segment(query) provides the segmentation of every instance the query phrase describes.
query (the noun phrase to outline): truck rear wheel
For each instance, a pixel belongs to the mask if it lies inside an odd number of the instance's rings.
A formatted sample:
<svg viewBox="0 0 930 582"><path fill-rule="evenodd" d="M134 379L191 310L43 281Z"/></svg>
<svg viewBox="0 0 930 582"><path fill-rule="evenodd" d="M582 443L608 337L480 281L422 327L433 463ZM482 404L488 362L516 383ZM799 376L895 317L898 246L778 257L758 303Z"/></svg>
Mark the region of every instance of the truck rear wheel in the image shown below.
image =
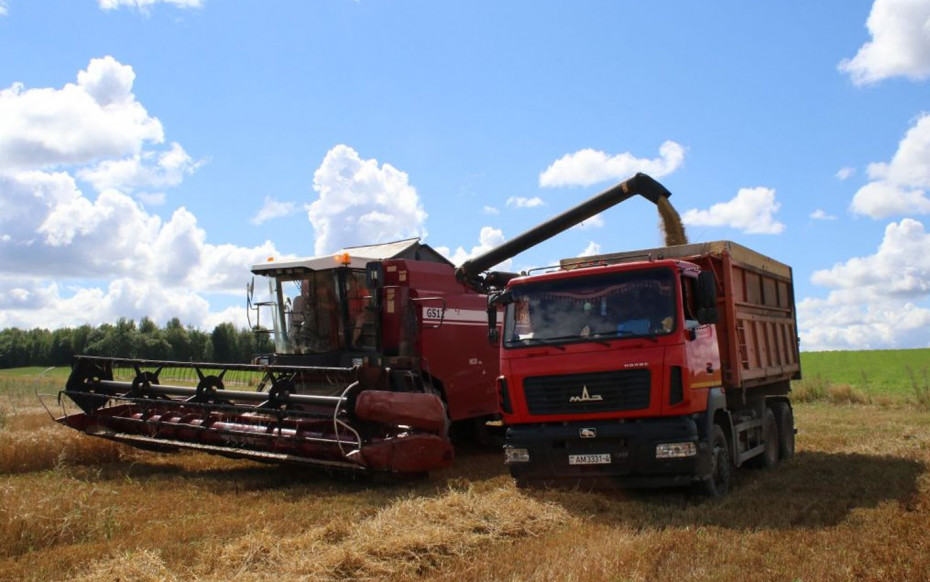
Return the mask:
<svg viewBox="0 0 930 582"><path fill-rule="evenodd" d="M772 407L776 420L778 435L778 452L779 459L784 460L792 458L795 452L795 430L793 418L793 412L789 404L783 401L777 401Z"/></svg>
<svg viewBox="0 0 930 582"><path fill-rule="evenodd" d="M712 450L712 467L710 475L701 483L703 491L708 497L721 497L727 494L731 480L731 466L729 449L725 433L719 425L714 425L711 444Z"/></svg>
<svg viewBox="0 0 930 582"><path fill-rule="evenodd" d="M752 459L754 467L765 469L771 468L778 464L779 458L779 435L778 426L775 415L771 408L766 407L763 415L762 432L762 436L764 449L762 454Z"/></svg>

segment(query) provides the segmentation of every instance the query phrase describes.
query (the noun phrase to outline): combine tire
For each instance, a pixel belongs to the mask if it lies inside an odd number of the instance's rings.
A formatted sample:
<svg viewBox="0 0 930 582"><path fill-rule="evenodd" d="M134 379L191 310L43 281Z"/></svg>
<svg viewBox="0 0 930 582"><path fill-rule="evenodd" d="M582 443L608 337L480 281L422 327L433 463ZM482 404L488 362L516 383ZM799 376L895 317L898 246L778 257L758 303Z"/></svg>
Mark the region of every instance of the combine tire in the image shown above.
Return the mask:
<svg viewBox="0 0 930 582"><path fill-rule="evenodd" d="M776 421L778 433L778 457L782 460L786 460L793 457L795 452L795 430L793 418L793 412L789 404L783 401L779 401L773 404L772 408Z"/></svg>
<svg viewBox="0 0 930 582"><path fill-rule="evenodd" d="M726 436L722 429L719 425L714 425L712 440L712 467L710 475L701 482L703 493L710 497L721 497L727 494L731 480L731 463Z"/></svg>

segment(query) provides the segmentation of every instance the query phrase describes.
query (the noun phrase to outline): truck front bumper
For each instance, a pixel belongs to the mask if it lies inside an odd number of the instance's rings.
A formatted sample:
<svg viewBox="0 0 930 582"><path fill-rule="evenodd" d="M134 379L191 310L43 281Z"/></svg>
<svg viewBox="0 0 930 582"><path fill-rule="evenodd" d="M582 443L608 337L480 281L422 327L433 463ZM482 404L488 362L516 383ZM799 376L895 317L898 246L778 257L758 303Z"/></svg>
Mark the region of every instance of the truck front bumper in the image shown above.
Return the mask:
<svg viewBox="0 0 930 582"><path fill-rule="evenodd" d="M505 447L513 451L525 450L529 459L524 462L508 462L511 474L520 483L582 483L588 485L607 484L626 487L682 485L704 478L710 474L712 464L710 447L699 437L698 424L692 416L622 422L612 421L582 422L554 425L512 426L508 428ZM684 449L691 447L685 443L693 443L693 455L657 459L657 446L685 444Z"/></svg>

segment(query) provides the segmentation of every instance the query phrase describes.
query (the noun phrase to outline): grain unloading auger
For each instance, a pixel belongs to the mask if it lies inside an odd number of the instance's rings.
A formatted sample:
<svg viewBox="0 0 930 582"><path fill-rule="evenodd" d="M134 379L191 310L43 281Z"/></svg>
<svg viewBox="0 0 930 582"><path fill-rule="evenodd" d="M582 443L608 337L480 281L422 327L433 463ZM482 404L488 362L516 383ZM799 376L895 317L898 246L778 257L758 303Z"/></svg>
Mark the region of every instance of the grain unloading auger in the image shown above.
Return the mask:
<svg viewBox="0 0 930 582"><path fill-rule="evenodd" d="M514 274L494 272L483 274L492 267L555 236L568 229L582 223L586 220L637 195L641 196L659 207L667 206L671 192L650 176L643 173L638 173L630 178L598 194L586 201L573 207L568 210L477 256L464 262L455 272L458 280L485 292L502 289Z"/></svg>

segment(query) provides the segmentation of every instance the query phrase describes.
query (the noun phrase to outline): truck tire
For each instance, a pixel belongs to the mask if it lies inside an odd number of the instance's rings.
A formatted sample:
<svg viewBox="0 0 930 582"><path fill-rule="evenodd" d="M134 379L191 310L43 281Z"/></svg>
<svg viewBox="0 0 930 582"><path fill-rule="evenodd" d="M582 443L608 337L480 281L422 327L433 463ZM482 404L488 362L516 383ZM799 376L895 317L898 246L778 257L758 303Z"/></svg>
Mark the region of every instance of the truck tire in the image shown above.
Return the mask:
<svg viewBox="0 0 930 582"><path fill-rule="evenodd" d="M712 465L711 474L701 482L703 493L709 497L721 497L726 495L730 487L732 465L730 459L729 449L725 433L720 426L715 424L713 430L711 446L712 450Z"/></svg>
<svg viewBox="0 0 930 582"><path fill-rule="evenodd" d="M766 407L763 415L762 434L764 449L762 454L752 460L754 467L764 469L771 468L778 464L779 458L779 435L778 426L775 415L771 408Z"/></svg>
<svg viewBox="0 0 930 582"><path fill-rule="evenodd" d="M784 460L792 458L795 452L795 430L793 418L793 412L789 404L783 401L779 401L773 404L772 409L775 416L778 432L778 453L779 459Z"/></svg>

